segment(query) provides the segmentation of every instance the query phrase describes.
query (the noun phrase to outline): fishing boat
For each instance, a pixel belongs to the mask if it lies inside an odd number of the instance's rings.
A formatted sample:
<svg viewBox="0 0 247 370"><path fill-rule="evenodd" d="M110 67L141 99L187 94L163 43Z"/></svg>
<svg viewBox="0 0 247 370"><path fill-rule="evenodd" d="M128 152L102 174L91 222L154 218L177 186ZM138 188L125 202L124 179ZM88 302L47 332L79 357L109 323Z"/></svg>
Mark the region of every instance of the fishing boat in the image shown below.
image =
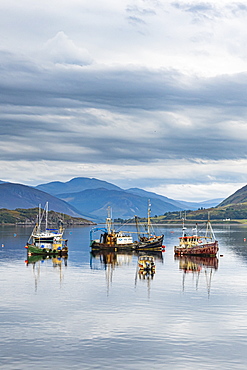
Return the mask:
<svg viewBox="0 0 247 370"><path fill-rule="evenodd" d="M132 234L136 232L116 231L115 232L112 220L111 209L112 208L108 207L108 216L106 219L106 228L98 228L98 227L91 229L90 234L90 245L92 249L107 249L112 248L118 250L154 250L163 250L163 245L162 247L164 235L156 236L153 230L151 230L151 225L150 216L151 210L150 208L151 204L149 203L148 211L147 232L141 236L140 228L137 217L135 217L136 224L138 237L138 240L134 240ZM100 239L93 239L93 236L96 231L101 231Z"/></svg>
<svg viewBox="0 0 247 370"><path fill-rule="evenodd" d="M115 231L113 227L111 207L108 207L108 215L106 219L106 224L104 228L95 227L90 230L90 245L92 249L98 249L119 248L124 248L132 249L136 244L133 240L133 236L128 233L121 231ZM100 239L93 239L94 233L100 231L101 231Z"/></svg>
<svg viewBox="0 0 247 370"><path fill-rule="evenodd" d="M47 255L56 254L63 255L68 253L67 240L63 239L64 228L61 224L59 228L53 229L49 229L48 226L48 202L47 202L42 213L41 212L41 208L39 205L39 212L37 217L37 221L28 241L25 247L27 249L28 255ZM43 230L42 227L43 220L45 220L45 226Z"/></svg>
<svg viewBox="0 0 247 370"><path fill-rule="evenodd" d="M153 226L151 222L151 204L149 199L148 202L148 209L147 220L147 224L145 225L147 230L146 234L141 234L139 222L137 216L135 216L135 220L138 237L139 243L139 250L155 249L156 248L160 249L164 249L163 243L164 235L157 236L155 233Z"/></svg>
<svg viewBox="0 0 247 370"><path fill-rule="evenodd" d="M184 219L183 222L182 235L179 239L179 245L174 247L174 251L175 255L180 256L186 255L205 256L216 256L219 249L218 246L218 242L215 237L210 220L208 219L206 226L206 230L203 236L199 235L198 230L197 223L192 235L187 235L185 231L186 231L186 227L184 225Z"/></svg>

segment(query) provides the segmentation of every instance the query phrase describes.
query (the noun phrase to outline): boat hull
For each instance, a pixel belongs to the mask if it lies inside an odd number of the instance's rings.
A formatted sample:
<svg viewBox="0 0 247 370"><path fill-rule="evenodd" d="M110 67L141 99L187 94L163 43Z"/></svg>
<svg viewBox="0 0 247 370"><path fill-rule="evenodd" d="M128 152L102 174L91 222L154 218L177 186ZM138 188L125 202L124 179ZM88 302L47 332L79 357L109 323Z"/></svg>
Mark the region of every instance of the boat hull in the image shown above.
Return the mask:
<svg viewBox="0 0 247 370"><path fill-rule="evenodd" d="M160 250L164 249L163 244L164 235L162 235L154 238L152 238L146 241L140 242L138 246L138 250L144 250L142 249L149 250L160 248Z"/></svg>
<svg viewBox="0 0 247 370"><path fill-rule="evenodd" d="M119 244L113 243L115 244L103 243L95 241L92 241L90 246L92 250L101 250L106 249L106 250L110 249L115 250L135 250L137 246L138 245L134 243L126 244Z"/></svg>
<svg viewBox="0 0 247 370"><path fill-rule="evenodd" d="M60 256L69 254L68 253L68 247L59 245L58 246L52 245L51 244L50 248L46 247L43 247L29 244L29 245L26 246L27 252L29 256L34 255L40 255L44 256L53 255L60 255Z"/></svg>
<svg viewBox="0 0 247 370"><path fill-rule="evenodd" d="M174 248L174 252L176 256L190 255L193 256L216 256L216 253L217 255L219 249L218 247L218 243L216 240L215 242L204 244L194 246L186 247L175 246Z"/></svg>
<svg viewBox="0 0 247 370"><path fill-rule="evenodd" d="M96 241L92 241L91 245L91 249L93 250L112 249L116 251L125 250L125 251L132 250L138 251L147 250L154 250L158 251L159 250L163 250L163 246L162 245L164 236L162 234L162 236L154 238L151 239L144 242L139 242L137 241L132 243L126 244L113 244L101 243Z"/></svg>

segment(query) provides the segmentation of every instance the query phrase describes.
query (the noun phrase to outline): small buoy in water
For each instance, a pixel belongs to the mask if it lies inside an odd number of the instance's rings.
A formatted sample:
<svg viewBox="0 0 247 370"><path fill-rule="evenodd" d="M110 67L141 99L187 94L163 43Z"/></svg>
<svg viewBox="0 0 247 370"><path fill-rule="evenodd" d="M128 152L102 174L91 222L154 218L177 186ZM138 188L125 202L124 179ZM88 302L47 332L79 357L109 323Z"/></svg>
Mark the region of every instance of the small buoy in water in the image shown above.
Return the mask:
<svg viewBox="0 0 247 370"><path fill-rule="evenodd" d="M16 235L18 234L14 233L14 237L18 236Z"/></svg>
<svg viewBox="0 0 247 370"><path fill-rule="evenodd" d="M246 238L244 238L244 242L246 242Z"/></svg>

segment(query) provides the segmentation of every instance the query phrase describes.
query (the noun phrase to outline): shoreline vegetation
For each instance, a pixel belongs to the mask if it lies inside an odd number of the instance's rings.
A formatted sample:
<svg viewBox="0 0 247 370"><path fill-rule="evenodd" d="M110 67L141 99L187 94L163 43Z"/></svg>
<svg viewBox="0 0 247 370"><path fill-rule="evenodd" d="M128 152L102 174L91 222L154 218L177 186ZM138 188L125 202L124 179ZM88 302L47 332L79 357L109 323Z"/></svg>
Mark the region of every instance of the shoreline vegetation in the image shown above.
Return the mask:
<svg viewBox="0 0 247 370"><path fill-rule="evenodd" d="M215 226L220 225L247 225L247 219L243 220L229 220L231 221L210 220L211 224L214 224ZM183 220L168 220L165 222L154 222L155 218L150 218L151 221L153 225L157 226L172 225L177 226L181 226L183 222ZM206 223L206 220L186 220L188 219L184 220L186 226L193 226L197 223L198 224L202 224ZM135 226L134 222L129 223L131 222L126 223L126 221L124 222L114 221L115 226L116 225L124 225L122 224L128 225ZM140 222L145 222L145 219L141 219ZM104 222L100 222L102 223L97 223L104 225Z"/></svg>
<svg viewBox="0 0 247 370"><path fill-rule="evenodd" d="M209 208L208 209L202 208L194 211L190 210L167 212L162 215L155 215L150 218L153 225L173 225L177 224L180 225L184 219L187 225L206 222L210 218L211 223L220 225L241 224L247 224L247 202L242 203L230 204L225 206ZM0 225L22 225L31 226L36 224L39 209L37 208L23 209L18 208L14 210L9 210L5 208L0 209ZM60 222L66 226L81 225L95 225L97 223L81 217L74 217L53 211L49 211L48 221L50 225L56 225ZM134 219L126 219L118 218L113 220L115 224L135 224ZM147 219L145 218L138 218L140 222L146 223ZM104 224L103 220L97 224Z"/></svg>
<svg viewBox="0 0 247 370"><path fill-rule="evenodd" d="M218 225L230 225L243 224L247 224L247 220L234 220L228 221L210 220L211 224ZM181 225L183 221L182 218L179 222L179 220L168 220L165 222L158 223L152 222L155 220L152 218L150 218L151 223L156 226L169 225ZM189 225L202 224L206 222L206 220L184 220L185 225ZM124 222L122 223L118 221L114 221L114 224L117 225L121 225L125 224L135 226L135 224L133 221L132 223L128 222L129 223ZM105 224L104 222L100 222L97 224ZM145 220L141 220L140 223L143 222L145 222Z"/></svg>
<svg viewBox="0 0 247 370"><path fill-rule="evenodd" d="M37 221L37 217L39 210L38 208L24 209L20 209L18 208L14 210L10 210L3 208L0 211L0 225L12 225L29 226L33 226ZM91 225L95 225L95 223L89 220L82 218L78 217L74 217L64 214L59 213L54 211L49 211L48 220L49 225L56 225L61 222L65 226Z"/></svg>
<svg viewBox="0 0 247 370"><path fill-rule="evenodd" d="M242 203L229 204L224 206L208 208L201 208L197 210L189 210L181 211L167 212L162 215L158 216L156 215L151 217L151 221L153 225L176 224L181 224L183 220L188 224L202 223L210 219L211 223L216 224L222 225L231 224L247 224L247 202ZM113 221L119 223L128 221L118 218ZM144 222L147 220L144 218L139 218L139 222Z"/></svg>

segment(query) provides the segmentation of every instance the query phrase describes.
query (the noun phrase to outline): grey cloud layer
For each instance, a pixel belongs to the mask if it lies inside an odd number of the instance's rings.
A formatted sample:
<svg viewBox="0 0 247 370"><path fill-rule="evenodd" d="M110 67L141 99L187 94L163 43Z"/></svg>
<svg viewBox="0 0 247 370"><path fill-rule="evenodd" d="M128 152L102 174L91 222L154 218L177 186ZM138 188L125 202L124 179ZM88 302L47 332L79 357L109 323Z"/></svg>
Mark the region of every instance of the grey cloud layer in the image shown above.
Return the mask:
<svg viewBox="0 0 247 370"><path fill-rule="evenodd" d="M246 106L246 92L247 73L243 73L232 76L223 76L212 78L190 78L174 70L164 69L155 70L128 66L121 68L100 67L96 65L86 66L55 65L51 64L43 67L24 61L5 58L5 53L0 53L2 60L0 68L1 76L0 82L1 90L1 102L17 105L27 103L31 105L49 105L60 106L59 100L68 98L67 105L77 102L87 107L92 106L126 108L146 109L153 110L166 109L171 110L178 107L196 107L196 106L217 108L232 105L232 109L239 106Z"/></svg>
<svg viewBox="0 0 247 370"><path fill-rule="evenodd" d="M197 159L232 159L247 158L246 140L246 113L247 101L246 90L247 74L243 73L233 76L224 76L212 78L195 78L186 76L174 70L164 69L155 70L128 66L122 67L106 67L93 64L86 66L54 64L39 65L30 60L20 60L15 55L1 52L1 62L0 96L2 109L0 131L2 143L1 160L37 160L41 159L95 163L139 163L161 160L186 158L190 160Z"/></svg>

